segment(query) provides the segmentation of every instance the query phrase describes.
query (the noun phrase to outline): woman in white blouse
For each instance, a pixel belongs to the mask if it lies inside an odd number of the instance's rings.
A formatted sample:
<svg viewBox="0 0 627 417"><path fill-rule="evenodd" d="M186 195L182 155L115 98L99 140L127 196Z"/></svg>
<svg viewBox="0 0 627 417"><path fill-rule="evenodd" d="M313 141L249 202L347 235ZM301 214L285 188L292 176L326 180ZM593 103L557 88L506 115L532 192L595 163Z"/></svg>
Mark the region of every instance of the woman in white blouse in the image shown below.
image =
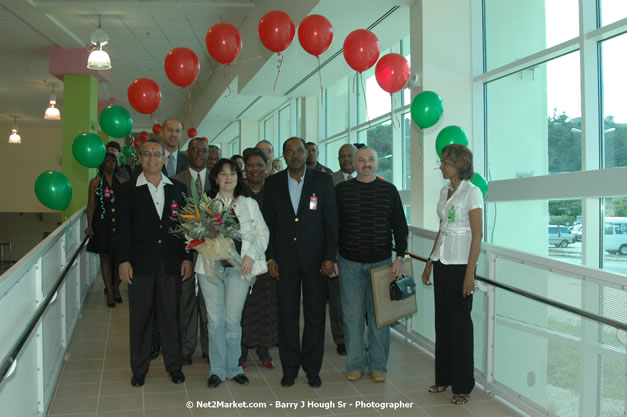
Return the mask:
<svg viewBox="0 0 627 417"><path fill-rule="evenodd" d="M473 339L473 326L471 318L472 298L475 287L475 273L482 237L482 220L483 198L480 189L468 181L474 176L472 152L466 147L461 145L449 145L443 149L440 167L443 177L451 182L441 190L437 211L440 221L440 227L435 239L434 245L422 276L423 284L432 285L430 279L431 269L433 265L435 309L435 384L428 389L432 393L442 393L450 384L453 394L452 403L459 405L467 403L470 393L474 386Z"/></svg>
<svg viewBox="0 0 627 417"><path fill-rule="evenodd" d="M224 379L229 378L240 384L248 384L249 381L238 362L241 352L241 319L245 300L250 288L254 283L255 276L267 271L265 252L269 238L269 232L256 201L251 198L241 195L244 186L242 172L234 161L227 159L220 159L210 172L211 190L218 190L216 195L225 205L232 204L239 223L242 237L241 242L235 240L236 248L242 259L241 268L236 268L227 261L219 261L214 264L215 273L210 281L206 274L204 262L196 262L195 270L198 274L198 280L206 306L208 318L209 348L209 356L211 368L208 384L209 388L216 388Z"/></svg>

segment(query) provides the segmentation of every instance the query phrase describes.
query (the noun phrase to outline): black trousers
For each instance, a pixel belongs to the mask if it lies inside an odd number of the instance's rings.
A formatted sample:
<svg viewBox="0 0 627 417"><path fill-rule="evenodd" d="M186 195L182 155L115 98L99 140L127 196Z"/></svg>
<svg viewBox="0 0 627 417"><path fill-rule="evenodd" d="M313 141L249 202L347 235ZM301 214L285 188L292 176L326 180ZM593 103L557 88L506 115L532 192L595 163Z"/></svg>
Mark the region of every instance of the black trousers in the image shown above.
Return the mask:
<svg viewBox="0 0 627 417"><path fill-rule="evenodd" d="M134 375L141 376L145 375L149 369L153 332L153 322L156 314L161 340L161 350L167 372L179 371L182 366L182 354L179 304L181 289L181 277L177 275L166 275L162 266L156 273L143 275L135 275L128 288L129 294L130 344L131 368Z"/></svg>
<svg viewBox="0 0 627 417"><path fill-rule="evenodd" d="M473 324L471 319L472 301L472 296L463 297L463 282L467 265L445 265L436 260L433 264L435 311L435 383L440 386L451 386L454 394L469 394L475 385L474 374L473 345Z"/></svg>
<svg viewBox="0 0 627 417"><path fill-rule="evenodd" d="M327 277L320 275L319 271L304 271L296 265L283 265L279 262L278 301L279 353L284 376L296 377L301 366L308 376L315 376L319 374L323 359L327 295L328 291ZM301 346L300 337L300 321L301 289L302 287L303 301L304 326Z"/></svg>
<svg viewBox="0 0 627 417"><path fill-rule="evenodd" d="M336 345L345 344L344 336L340 294L339 281L340 277L328 278L328 300L329 318L333 340Z"/></svg>

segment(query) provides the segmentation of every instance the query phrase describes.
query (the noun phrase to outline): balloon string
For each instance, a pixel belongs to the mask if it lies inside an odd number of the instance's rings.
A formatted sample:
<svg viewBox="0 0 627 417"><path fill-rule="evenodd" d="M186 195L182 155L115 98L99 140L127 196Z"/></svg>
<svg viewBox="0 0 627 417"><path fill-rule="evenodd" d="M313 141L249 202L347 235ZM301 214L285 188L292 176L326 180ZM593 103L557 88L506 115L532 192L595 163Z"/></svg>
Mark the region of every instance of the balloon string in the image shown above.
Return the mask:
<svg viewBox="0 0 627 417"><path fill-rule="evenodd" d="M324 90L323 88L321 75L320 62L319 55L317 55L316 58L317 58L318 66L319 79L320 83L321 95L321 100L323 100L324 94Z"/></svg>
<svg viewBox="0 0 627 417"><path fill-rule="evenodd" d="M369 129L371 126L370 119L369 119L367 103L365 92L365 88L363 82L363 73L361 72L359 73L360 77L360 81L362 89L362 92L364 99L366 113Z"/></svg>
<svg viewBox="0 0 627 417"><path fill-rule="evenodd" d="M224 65L223 67L224 73L224 77L228 91L229 92L226 97L228 97L232 95L232 91L230 87L230 80L227 74L227 65Z"/></svg>
<svg viewBox="0 0 627 417"><path fill-rule="evenodd" d="M279 53L277 54L282 57L281 58L281 59L278 66L277 67L277 75L274 84L273 91L275 91L278 80L280 74L281 68L283 62L284 56Z"/></svg>
<svg viewBox="0 0 627 417"><path fill-rule="evenodd" d="M192 107L191 91L188 91L189 104L190 118L191 123L191 127L194 128L193 114Z"/></svg>
<svg viewBox="0 0 627 417"><path fill-rule="evenodd" d="M353 94L356 94L356 81L358 73L356 72L355 72L353 77L352 90Z"/></svg>

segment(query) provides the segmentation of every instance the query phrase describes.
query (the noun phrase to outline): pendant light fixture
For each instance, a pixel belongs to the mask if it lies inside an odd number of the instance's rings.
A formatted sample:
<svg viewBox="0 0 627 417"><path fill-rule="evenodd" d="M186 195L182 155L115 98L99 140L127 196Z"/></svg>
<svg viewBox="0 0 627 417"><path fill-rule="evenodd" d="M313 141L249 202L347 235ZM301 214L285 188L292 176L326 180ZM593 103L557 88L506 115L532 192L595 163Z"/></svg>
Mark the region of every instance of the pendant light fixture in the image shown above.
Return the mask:
<svg viewBox="0 0 627 417"><path fill-rule="evenodd" d="M61 118L60 110L59 109L55 107L56 101L56 96L54 92L54 84L52 88L52 93L50 97L49 107L46 110L44 115L44 119L47 120L60 120Z"/></svg>
<svg viewBox="0 0 627 417"><path fill-rule="evenodd" d="M12 133L9 137L9 144L21 144L21 138L19 134L18 133L18 128L17 124L16 117L14 117L14 125L12 129L11 130Z"/></svg>
<svg viewBox="0 0 627 417"><path fill-rule="evenodd" d="M87 68L94 70L107 70L111 69L111 61L107 52L101 48L109 43L109 36L101 29L101 15L99 15L98 29L91 34L90 43L89 48L91 52L88 58Z"/></svg>

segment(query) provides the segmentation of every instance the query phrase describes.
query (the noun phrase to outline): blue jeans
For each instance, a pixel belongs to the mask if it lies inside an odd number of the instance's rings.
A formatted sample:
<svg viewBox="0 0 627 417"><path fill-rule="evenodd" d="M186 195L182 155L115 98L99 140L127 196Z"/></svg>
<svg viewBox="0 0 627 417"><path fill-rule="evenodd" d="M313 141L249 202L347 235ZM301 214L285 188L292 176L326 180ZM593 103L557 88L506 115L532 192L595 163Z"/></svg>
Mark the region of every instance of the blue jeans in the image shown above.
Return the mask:
<svg viewBox="0 0 627 417"><path fill-rule="evenodd" d="M239 364L239 360L241 353L241 318L244 305L249 289L248 282L243 279L239 271L235 268L226 268L217 263L215 268L217 284L210 283L204 275L198 273L198 281L206 305L208 320L207 324L209 336L209 357L211 365L210 374L218 376L222 380L244 373Z"/></svg>
<svg viewBox="0 0 627 417"><path fill-rule="evenodd" d="M390 339L390 332L389 325L377 330L374 308L374 302L372 290L370 270L377 267L391 263L391 259L373 263L359 263L348 260L340 256L338 260L340 292L345 341L347 353L347 360L346 365L347 371L374 372L372 371L386 372L389 353ZM364 319L367 315L368 331L368 341L367 355L364 339Z"/></svg>

